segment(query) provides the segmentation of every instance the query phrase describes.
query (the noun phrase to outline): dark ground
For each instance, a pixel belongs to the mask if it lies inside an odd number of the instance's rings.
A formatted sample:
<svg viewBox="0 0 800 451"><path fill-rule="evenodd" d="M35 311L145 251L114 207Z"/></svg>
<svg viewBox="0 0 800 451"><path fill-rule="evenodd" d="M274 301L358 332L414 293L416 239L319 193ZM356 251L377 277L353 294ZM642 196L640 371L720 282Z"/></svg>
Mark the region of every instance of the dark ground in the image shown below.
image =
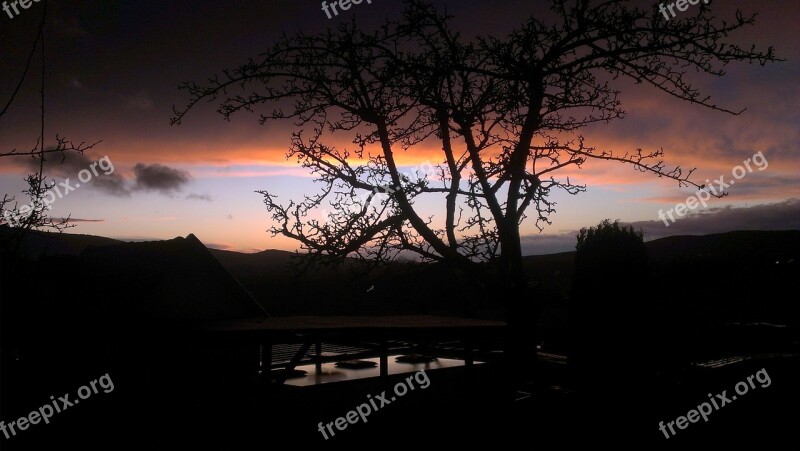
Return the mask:
<svg viewBox="0 0 800 451"><path fill-rule="evenodd" d="M412 392L325 442L316 424L333 421L384 389L377 380L333 384L308 388L274 388L256 379L249 349L199 347L186 336L174 333L177 325L143 316L130 307L149 291L148 285L117 285L113 265L107 265L103 281L81 266L81 256L44 257L32 262L4 259L0 268L0 419L6 424L64 394L108 373L114 382L114 392L98 394L9 440L0 435L1 449L43 449L66 446L82 449L261 449L279 444L433 445L484 444L535 446L608 443L621 445L678 447L758 442L763 450L796 436L800 373L798 319L798 232L744 233L650 243L652 288L640 297L648 308L641 334L582 337L570 327L569 254L528 258L528 264L542 302L543 351L567 354L576 336L601 343L596 368L584 373L569 365L541 362L536 382L513 388L508 371L498 362L476 367L468 376L460 369L432 371L428 389ZM394 313L405 295L411 298L404 313L448 313L459 316L492 317L495 309L483 299L462 299L449 293L440 269L359 281L339 280L345 314ZM733 393L734 385L763 368L770 374L771 386L757 388L709 416L709 422L692 424L667 440L658 429L658 421L672 421L708 399L707 393ZM336 277L320 274L329 284L294 285L271 275L263 285L250 285L246 276L239 278L258 298L274 291L264 305L292 315L315 308L316 293L332 287ZM717 369L700 368L694 363L736 355L753 358ZM298 305L289 305L291 286L300 292ZM631 314L618 321L642 324L643 317ZM247 268L227 265L234 276ZM533 395L519 401L521 390ZM336 295L326 301L336 305Z"/></svg>

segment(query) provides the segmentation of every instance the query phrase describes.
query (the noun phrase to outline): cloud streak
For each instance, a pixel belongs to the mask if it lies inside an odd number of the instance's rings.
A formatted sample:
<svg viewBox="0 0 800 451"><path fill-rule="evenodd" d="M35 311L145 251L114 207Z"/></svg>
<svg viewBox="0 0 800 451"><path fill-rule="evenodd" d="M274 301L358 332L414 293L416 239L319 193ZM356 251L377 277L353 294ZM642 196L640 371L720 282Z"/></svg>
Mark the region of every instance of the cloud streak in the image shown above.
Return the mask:
<svg viewBox="0 0 800 451"><path fill-rule="evenodd" d="M71 223L99 223L107 221L104 219L94 219L72 218L53 218L54 220L59 221L67 221L67 220Z"/></svg>
<svg viewBox="0 0 800 451"><path fill-rule="evenodd" d="M624 223L644 232L644 240L649 241L668 236L687 235L703 235L742 230L800 230L800 199L792 198L778 203L762 204L746 207L734 207L730 205L692 213L684 217L667 227L659 220ZM571 251L575 250L578 229L560 234L529 235L522 237L523 255L537 255Z"/></svg>
<svg viewBox="0 0 800 451"><path fill-rule="evenodd" d="M188 200L201 200L205 201L210 202L213 200L211 196L207 194L198 194L192 193L186 196L187 201Z"/></svg>

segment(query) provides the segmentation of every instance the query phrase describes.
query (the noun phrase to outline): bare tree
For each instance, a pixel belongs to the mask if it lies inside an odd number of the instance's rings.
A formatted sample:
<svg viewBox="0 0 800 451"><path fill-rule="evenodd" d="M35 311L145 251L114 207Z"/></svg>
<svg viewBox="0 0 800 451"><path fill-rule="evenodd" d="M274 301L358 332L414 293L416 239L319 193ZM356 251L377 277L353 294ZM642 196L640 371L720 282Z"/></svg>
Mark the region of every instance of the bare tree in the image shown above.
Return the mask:
<svg viewBox="0 0 800 451"><path fill-rule="evenodd" d="M37 34L23 71L12 93L0 113L0 119L7 114L20 91L31 69L38 49L41 57L40 114L40 133L33 148L21 151L16 149L0 150L0 158L19 157L33 158L38 164L38 171L26 175L27 188L21 192L31 199L29 203L21 207L15 197L5 193L0 201L0 225L9 225L14 226L10 239L0 240L0 250L16 250L27 232L32 229L50 229L60 231L73 226L69 222L69 218L53 218L48 213L48 205L44 200L45 194L55 185L55 181L48 179L44 172L44 166L48 156L58 154L63 162L68 151L82 153L99 143L88 144L84 142L74 143L59 135L55 136L55 145L45 146L45 56L44 37L47 9L47 1L45 0ZM16 218L11 222L6 218Z"/></svg>
<svg viewBox="0 0 800 451"><path fill-rule="evenodd" d="M703 3L695 7L696 15L666 21L656 8L643 10L623 0L597 2L557 0L551 5L557 19L551 24L532 16L506 38L484 37L468 40L451 28L451 19L424 0L406 0L403 17L369 33L350 23L317 35L284 36L265 53L202 84L189 82L180 86L190 95L187 106L176 110L172 122L179 123L198 102L217 102L225 120L240 111L260 112L260 124L277 119L291 119L297 125L288 154L315 175L322 188L318 194L281 204L268 190L261 193L275 223L272 232L296 239L310 254L339 259L349 256L370 262L392 259L405 252L415 252L422 260L450 263L494 287L499 296L509 300L509 320L514 326L520 309L537 301L527 295L519 227L529 216L540 229L556 208L549 195L559 189L575 195L586 189L561 175L567 167L580 167L593 160L612 161L677 182L679 186L703 187L691 180L692 170L666 166L663 149L619 152L588 145L579 131L590 124L609 122L624 116L617 90L609 84L616 78L627 78L701 107L732 114L741 113L716 105L688 80L691 71L722 77L724 65L736 61L765 63L778 60L772 50L745 49L727 40L731 33L753 23L754 17L738 12L732 21L717 21ZM402 154L434 147L441 148L435 180L404 177L397 165ZM435 195L443 206L441 215L425 216L415 202ZM324 143L323 137L345 134L354 146L342 149ZM322 208L335 211L323 221L317 211ZM368 202L358 200L365 192Z"/></svg>

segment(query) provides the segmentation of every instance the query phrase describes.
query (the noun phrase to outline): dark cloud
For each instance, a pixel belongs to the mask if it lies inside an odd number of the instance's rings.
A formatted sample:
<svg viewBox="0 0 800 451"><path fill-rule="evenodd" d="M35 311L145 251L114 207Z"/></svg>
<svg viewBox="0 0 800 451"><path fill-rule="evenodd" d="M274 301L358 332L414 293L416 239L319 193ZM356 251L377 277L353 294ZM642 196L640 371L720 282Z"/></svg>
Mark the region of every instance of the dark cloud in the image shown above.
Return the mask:
<svg viewBox="0 0 800 451"><path fill-rule="evenodd" d="M778 203L756 205L748 207L738 207L728 206L717 208L710 208L704 211L690 214L665 227L663 220L659 220L624 223L644 232L645 242L668 236L685 235L702 235L743 230L800 230L800 199L789 199ZM530 235L522 237L523 255L537 255L571 251L575 250L577 230L560 234L540 235Z"/></svg>
<svg viewBox="0 0 800 451"><path fill-rule="evenodd" d="M182 189L183 186L190 180L190 176L187 171L176 169L159 164L154 164L148 165L143 163L139 163L134 167L135 181L135 189L139 190L156 191L165 194L171 194Z"/></svg>
<svg viewBox="0 0 800 451"><path fill-rule="evenodd" d="M124 178L116 174L109 176L99 177L93 181L92 186L110 195L118 197L129 197L131 193L127 186Z"/></svg>
<svg viewBox="0 0 800 451"><path fill-rule="evenodd" d="M126 179L115 171L112 160L108 157L93 157L76 152L66 152L62 154L49 154L46 159L44 165L45 174L50 177L71 178L74 182L81 170L89 170L94 163L98 176L92 175L92 180L85 185L116 197L126 197L130 195L130 191L126 186ZM39 160L28 158L25 165L29 171L37 172L39 168ZM97 162L104 160L101 165Z"/></svg>
<svg viewBox="0 0 800 451"><path fill-rule="evenodd" d="M191 178L187 171L159 164L153 164L137 163L134 168L134 180L128 180L113 169L112 160L108 159L103 165L95 165L98 175L92 177L91 182L85 184L115 197L129 197L133 191L155 191L168 196L180 190ZM52 177L77 179L80 170L88 169L101 158L95 158L75 152L69 152L62 154L51 154L45 162L45 174ZM38 171L38 160L28 158L26 165L28 170L34 172ZM187 199L211 201L211 196L202 194L188 194Z"/></svg>

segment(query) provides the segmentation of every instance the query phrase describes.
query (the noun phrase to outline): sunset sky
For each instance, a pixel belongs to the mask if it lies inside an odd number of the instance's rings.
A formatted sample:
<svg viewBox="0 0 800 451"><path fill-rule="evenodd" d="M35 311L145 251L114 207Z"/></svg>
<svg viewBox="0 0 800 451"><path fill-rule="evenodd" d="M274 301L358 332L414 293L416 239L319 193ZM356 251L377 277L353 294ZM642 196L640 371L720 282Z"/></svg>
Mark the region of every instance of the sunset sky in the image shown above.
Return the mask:
<svg viewBox="0 0 800 451"><path fill-rule="evenodd" d="M169 126L173 105L183 106L189 99L177 87L180 82L199 81L265 51L282 32L316 32L350 19L367 28L399 15L398 1L378 0L354 6L329 20L316 1L51 1L46 39L47 136L52 140L56 132L75 141L103 141L83 158L72 157L62 165L51 165L47 173L59 180L69 176L74 182L79 171L105 155L114 163L114 174L93 179L54 204L53 216L72 215L78 226L69 232L132 240L167 239L193 233L210 247L248 252L269 249L296 249L295 242L267 234L270 218L257 189L269 189L283 200L317 191L308 173L284 157L293 127L288 123L258 124L256 115L242 114L226 123L210 103L193 111L180 126ZM733 110L747 109L737 117L681 102L647 86L618 82L626 118L583 130L589 144L619 152L664 148L668 164L697 169L696 180L730 178L732 169L760 151L769 163L737 180L728 197L711 200L707 208L666 228L658 216L659 209L668 210L694 191L620 165L594 164L574 173L574 181L588 185L588 191L578 196L555 194L558 212L552 216L553 223L540 234L531 220L522 225L526 254L572 250L577 230L608 218L630 222L644 229L646 240L674 234L698 234L750 229L768 230L800 229L800 139L799 42L800 2L722 0L711 3L714 15L732 18L736 8L760 13L755 25L736 36L736 42L775 46L777 55L787 61L764 66L732 64L724 78L691 77L720 105ZM454 25L466 35L482 34L505 35L530 14L545 14L547 1L437 1L455 16ZM36 33L42 6L40 1L12 19L0 11L0 99L5 103L17 83ZM11 110L0 119L0 151L33 148L38 134L38 89L41 71L36 65ZM1 158L0 163L0 193L19 194L32 161L22 158ZM401 157L408 169L427 160L438 162L439 153L433 142ZM429 214L442 214L441 203L422 206ZM333 137L332 142L346 145L347 139ZM654 2L637 2L649 8Z"/></svg>

